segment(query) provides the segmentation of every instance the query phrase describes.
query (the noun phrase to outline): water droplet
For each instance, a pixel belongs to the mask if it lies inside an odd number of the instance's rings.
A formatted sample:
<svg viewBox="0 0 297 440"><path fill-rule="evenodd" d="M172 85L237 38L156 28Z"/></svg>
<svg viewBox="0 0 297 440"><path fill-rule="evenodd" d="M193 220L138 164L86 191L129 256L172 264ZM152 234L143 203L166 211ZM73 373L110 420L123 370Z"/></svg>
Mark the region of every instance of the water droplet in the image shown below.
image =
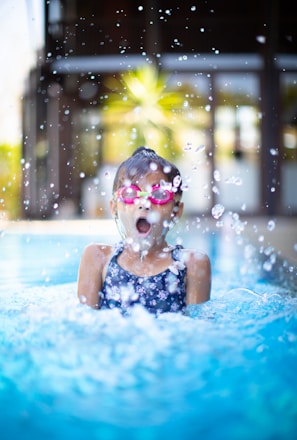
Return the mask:
<svg viewBox="0 0 297 440"><path fill-rule="evenodd" d="M172 190L172 186L171 182L166 182L166 181L162 179L160 182L160 187L165 190L171 191Z"/></svg>
<svg viewBox="0 0 297 440"><path fill-rule="evenodd" d="M81 303L85 304L87 301L87 299L85 295L80 295L80 299Z"/></svg>
<svg viewBox="0 0 297 440"><path fill-rule="evenodd" d="M192 149L192 143L188 142L187 143L183 148L183 150L187 152L187 151L191 151Z"/></svg>
<svg viewBox="0 0 297 440"><path fill-rule="evenodd" d="M271 220L269 222L268 220L267 228L270 232L271 231L275 229L275 221Z"/></svg>
<svg viewBox="0 0 297 440"><path fill-rule="evenodd" d="M233 184L237 186L243 185L242 184L242 179L240 177L236 176L232 176L232 177L225 179L225 183L229 184Z"/></svg>
<svg viewBox="0 0 297 440"><path fill-rule="evenodd" d="M264 249L264 254L268 256L271 255L274 250L273 246L269 246Z"/></svg>
<svg viewBox="0 0 297 440"><path fill-rule="evenodd" d="M266 42L266 36L262 35L258 35L257 37L256 35L256 40L261 44L265 44Z"/></svg>
<svg viewBox="0 0 297 440"><path fill-rule="evenodd" d="M214 176L215 181L219 182L220 180L220 171L218 170L214 170L213 176Z"/></svg>
<svg viewBox="0 0 297 440"><path fill-rule="evenodd" d="M151 162L150 164L150 168L152 171L156 171L158 167L158 166L155 162Z"/></svg>
<svg viewBox="0 0 297 440"><path fill-rule="evenodd" d="M171 171L172 168L169 164L168 166L164 166L163 170L164 174L169 174Z"/></svg>
<svg viewBox="0 0 297 440"><path fill-rule="evenodd" d="M202 144L200 145L199 146L195 148L195 153L200 152L205 150L205 145Z"/></svg>
<svg viewBox="0 0 297 440"><path fill-rule="evenodd" d="M164 220L163 223L163 227L166 228L170 228L170 227L172 224L173 223L169 220Z"/></svg>
<svg viewBox="0 0 297 440"><path fill-rule="evenodd" d="M272 148L269 150L271 155L274 156L278 156L279 152L278 154L278 149L276 148Z"/></svg>
<svg viewBox="0 0 297 440"><path fill-rule="evenodd" d="M176 189L177 188L180 186L181 182L181 176L178 175L174 177L173 181L173 185Z"/></svg>
<svg viewBox="0 0 297 440"><path fill-rule="evenodd" d="M185 184L183 184L181 188L183 190L181 191L185 191L184 192L189 190L189 185Z"/></svg>
<svg viewBox="0 0 297 440"><path fill-rule="evenodd" d="M225 210L224 206L220 204L216 204L212 209L211 211L212 215L215 219L219 219L221 217Z"/></svg>
<svg viewBox="0 0 297 440"><path fill-rule="evenodd" d="M266 260L268 261L265 261L263 265L263 269L268 272L272 270L272 266L273 266L270 260Z"/></svg>
<svg viewBox="0 0 297 440"><path fill-rule="evenodd" d="M153 224L153 223L155 224L159 222L160 218L160 213L156 211L152 211L148 214L147 218L148 222Z"/></svg>
<svg viewBox="0 0 297 440"><path fill-rule="evenodd" d="M84 172L80 172L80 175L79 175L81 179L85 178L85 173Z"/></svg>

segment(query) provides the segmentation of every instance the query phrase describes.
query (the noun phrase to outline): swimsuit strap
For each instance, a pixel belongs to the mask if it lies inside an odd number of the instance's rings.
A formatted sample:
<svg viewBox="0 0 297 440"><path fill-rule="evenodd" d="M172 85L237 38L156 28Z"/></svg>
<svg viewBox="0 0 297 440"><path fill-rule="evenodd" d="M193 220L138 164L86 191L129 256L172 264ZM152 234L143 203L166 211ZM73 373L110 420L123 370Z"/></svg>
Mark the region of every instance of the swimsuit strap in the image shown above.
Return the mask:
<svg viewBox="0 0 297 440"><path fill-rule="evenodd" d="M123 252L124 248L124 243L125 242L121 241L115 245L114 251L112 257L112 259L116 258Z"/></svg>
<svg viewBox="0 0 297 440"><path fill-rule="evenodd" d="M181 261L181 253L182 253L181 251L185 248L181 245L176 245L171 251L172 258L176 261Z"/></svg>

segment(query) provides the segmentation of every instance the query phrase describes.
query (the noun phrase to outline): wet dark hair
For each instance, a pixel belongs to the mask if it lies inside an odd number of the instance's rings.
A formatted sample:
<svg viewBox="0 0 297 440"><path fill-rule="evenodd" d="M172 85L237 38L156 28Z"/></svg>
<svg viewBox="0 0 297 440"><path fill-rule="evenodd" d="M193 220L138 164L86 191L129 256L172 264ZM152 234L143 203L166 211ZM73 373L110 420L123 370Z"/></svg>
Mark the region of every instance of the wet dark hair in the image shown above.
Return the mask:
<svg viewBox="0 0 297 440"><path fill-rule="evenodd" d="M165 180L173 184L176 189L176 194L182 196L182 184L180 172L176 166L164 158L158 155L154 150L142 146L137 148L131 156L123 162L122 162L117 171L114 179L113 188L113 193L115 193L120 187L124 185L127 180L132 182L134 180L146 174L155 170L159 170L164 174Z"/></svg>

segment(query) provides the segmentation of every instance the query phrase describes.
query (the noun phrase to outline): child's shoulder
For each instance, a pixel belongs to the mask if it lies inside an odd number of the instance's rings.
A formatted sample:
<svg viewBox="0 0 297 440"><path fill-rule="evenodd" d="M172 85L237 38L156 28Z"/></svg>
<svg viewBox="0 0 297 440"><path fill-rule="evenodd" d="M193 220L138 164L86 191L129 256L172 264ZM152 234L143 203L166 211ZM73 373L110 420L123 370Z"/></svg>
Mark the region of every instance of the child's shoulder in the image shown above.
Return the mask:
<svg viewBox="0 0 297 440"><path fill-rule="evenodd" d="M196 267L200 267L206 265L206 266L210 265L210 261L208 255L199 250L188 248L182 248L181 251L181 257L188 269L192 267L194 271Z"/></svg>
<svg viewBox="0 0 297 440"><path fill-rule="evenodd" d="M84 260L88 260L93 261L95 260L103 262L107 261L110 257L114 251L114 246L94 242L89 244L84 248L83 255Z"/></svg>

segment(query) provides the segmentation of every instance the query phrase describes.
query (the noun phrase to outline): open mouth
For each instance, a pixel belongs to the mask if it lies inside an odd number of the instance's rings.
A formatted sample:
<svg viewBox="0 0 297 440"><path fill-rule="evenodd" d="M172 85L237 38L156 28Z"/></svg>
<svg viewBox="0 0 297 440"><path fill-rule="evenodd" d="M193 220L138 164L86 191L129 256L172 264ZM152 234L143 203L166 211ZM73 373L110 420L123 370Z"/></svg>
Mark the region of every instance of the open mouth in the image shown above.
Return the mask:
<svg viewBox="0 0 297 440"><path fill-rule="evenodd" d="M146 218L139 218L136 223L136 227L138 232L141 234L145 234L149 232L151 228L151 224L148 222Z"/></svg>

